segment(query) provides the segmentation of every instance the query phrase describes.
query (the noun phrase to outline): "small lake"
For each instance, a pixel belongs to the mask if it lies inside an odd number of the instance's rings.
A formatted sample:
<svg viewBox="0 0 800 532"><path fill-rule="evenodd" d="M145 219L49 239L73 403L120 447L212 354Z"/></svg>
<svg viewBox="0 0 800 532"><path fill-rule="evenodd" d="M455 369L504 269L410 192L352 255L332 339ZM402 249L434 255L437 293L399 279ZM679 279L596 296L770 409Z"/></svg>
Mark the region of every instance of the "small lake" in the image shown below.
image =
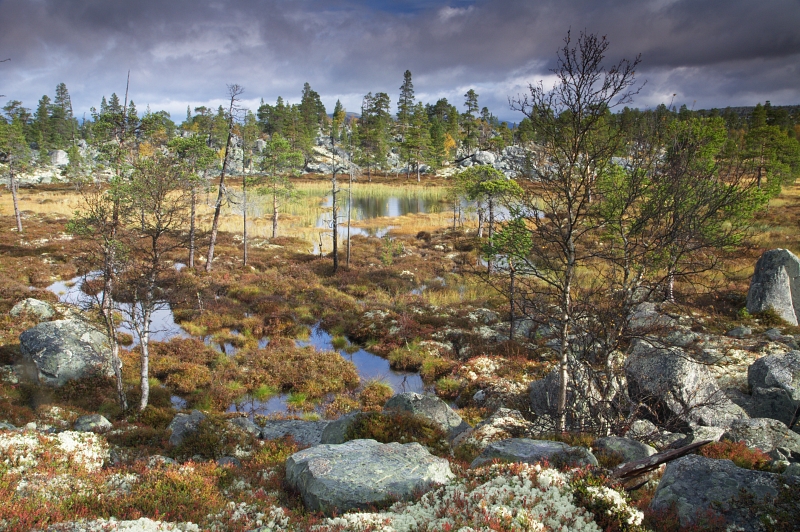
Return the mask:
<svg viewBox="0 0 800 532"><path fill-rule="evenodd" d="M312 346L318 351L338 351L343 358L354 363L362 382L372 379L378 379L387 382L396 393L411 392L423 393L427 390L418 373L391 370L387 360L363 349L348 354L344 349L338 350L333 348L331 335L316 325L311 330L308 339L294 341L299 347ZM98 305L102 294L91 296L80 290L84 280L98 278L101 272L92 272L84 276L76 277L68 281L57 281L46 288L56 294L61 302L71 304L86 310ZM176 337L191 337L188 333L175 323L173 314L168 304L164 302L153 315L151 338L156 341L165 342ZM229 407L228 412L245 412L251 415L259 414L264 415L285 413L289 410L286 401L289 394L279 394L265 401L260 401L248 398ZM221 345L208 338L201 338L205 343L230 356L235 355L237 349L231 344L226 342ZM186 403L182 398L176 396L171 399L175 408L186 408ZM122 324L118 330L134 335L134 346L138 341L129 324ZM268 344L269 338L261 338L257 347L262 348ZM131 309L130 304L118 304L124 312Z"/></svg>

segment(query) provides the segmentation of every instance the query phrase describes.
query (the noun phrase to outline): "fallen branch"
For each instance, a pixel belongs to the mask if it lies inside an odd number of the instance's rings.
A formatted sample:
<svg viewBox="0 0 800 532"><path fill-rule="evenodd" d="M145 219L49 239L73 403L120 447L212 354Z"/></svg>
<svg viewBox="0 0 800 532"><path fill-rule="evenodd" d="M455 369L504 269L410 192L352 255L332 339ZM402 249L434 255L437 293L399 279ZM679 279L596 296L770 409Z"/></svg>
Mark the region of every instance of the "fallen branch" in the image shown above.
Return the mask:
<svg viewBox="0 0 800 532"><path fill-rule="evenodd" d="M611 474L612 478L625 479L631 479L645 474L657 469L660 465L671 461L686 455L713 441L714 440L703 440L676 449L661 453L656 454L644 459L626 463L614 470Z"/></svg>

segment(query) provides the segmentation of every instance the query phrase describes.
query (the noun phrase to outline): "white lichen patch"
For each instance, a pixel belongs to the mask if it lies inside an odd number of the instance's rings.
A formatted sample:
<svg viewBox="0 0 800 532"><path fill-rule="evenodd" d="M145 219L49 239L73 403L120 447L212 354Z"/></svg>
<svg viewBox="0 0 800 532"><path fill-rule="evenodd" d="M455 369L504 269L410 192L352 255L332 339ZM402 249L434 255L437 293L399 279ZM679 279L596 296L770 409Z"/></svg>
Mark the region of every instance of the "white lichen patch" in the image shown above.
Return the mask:
<svg viewBox="0 0 800 532"><path fill-rule="evenodd" d="M259 532L267 532L287 530L289 525L289 517L283 508L272 506L266 510L243 502L239 503L229 502L224 510L218 514L208 516L209 525L208 529L214 531L222 531L227 530L235 523L238 528L253 528L258 527Z"/></svg>
<svg viewBox="0 0 800 532"><path fill-rule="evenodd" d="M377 513L351 513L328 519L314 530L321 532L338 529L355 531L374 530L385 532L409 532L415 530L458 530L464 532L488 530L499 522L504 530L527 531L561 530L578 531L600 531L591 512L575 504L570 474L536 465L521 464L516 466L494 465L482 470L468 472L465 478L428 493L415 503L396 503L388 511ZM641 523L641 514L630 508L622 495L608 488L603 488L592 494L604 500L628 523Z"/></svg>
<svg viewBox="0 0 800 532"><path fill-rule="evenodd" d="M47 454L47 464L55 466L79 467L88 471L95 471L100 469L109 457L109 450L108 445L104 438L95 434L69 431L65 431L56 435L42 434L34 432L10 432L0 433L0 463L8 466L10 472L21 473L40 464L43 457Z"/></svg>
<svg viewBox="0 0 800 532"><path fill-rule="evenodd" d="M137 520L119 521L112 518L108 519L100 519L92 521L80 521L53 525L46 530L49 532L109 532L113 531L118 532L199 532L200 528L196 525L192 523L171 523L152 520L148 518L141 518Z"/></svg>

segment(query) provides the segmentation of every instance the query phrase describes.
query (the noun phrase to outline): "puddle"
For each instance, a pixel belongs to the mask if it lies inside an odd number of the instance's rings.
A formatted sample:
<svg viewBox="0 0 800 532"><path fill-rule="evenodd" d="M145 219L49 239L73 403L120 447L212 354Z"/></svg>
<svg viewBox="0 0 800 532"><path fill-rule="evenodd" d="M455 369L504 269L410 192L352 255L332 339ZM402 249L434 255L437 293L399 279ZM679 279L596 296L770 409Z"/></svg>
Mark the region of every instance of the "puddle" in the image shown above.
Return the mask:
<svg viewBox="0 0 800 532"><path fill-rule="evenodd" d="M419 374L412 372L397 371L390 368L389 361L363 349L348 354L344 349L334 349L331 335L317 325L312 328L308 340L295 340L297 347L312 346L319 351L338 351L343 358L354 363L362 382L375 379L387 382L396 393L411 392L423 393L431 390L425 386ZM81 286L85 279L92 279L100 276L100 272L93 272L85 276L80 276L67 281L59 281L48 286L48 290L56 294L61 302L75 305L85 310L98 304L101 294L90 296L81 291ZM151 340L164 342L176 337L190 338L189 334L174 322L174 316L168 304L164 302L153 314L151 328ZM229 412L242 412L265 415L288 412L287 404L288 394L279 394L265 401L260 401L248 398L227 408ZM235 355L237 348L230 342L215 342L212 336L206 336L201 339L208 345L229 356ZM183 409L188 406L187 401L179 396L172 396L171 401L174 408ZM134 345L138 344L138 339L128 324L122 324L118 330L133 335ZM258 347L263 348L269 344L269 338L265 337L259 340ZM125 314L131 310L131 304L118 304ZM231 335L240 335L239 331L231 330Z"/></svg>

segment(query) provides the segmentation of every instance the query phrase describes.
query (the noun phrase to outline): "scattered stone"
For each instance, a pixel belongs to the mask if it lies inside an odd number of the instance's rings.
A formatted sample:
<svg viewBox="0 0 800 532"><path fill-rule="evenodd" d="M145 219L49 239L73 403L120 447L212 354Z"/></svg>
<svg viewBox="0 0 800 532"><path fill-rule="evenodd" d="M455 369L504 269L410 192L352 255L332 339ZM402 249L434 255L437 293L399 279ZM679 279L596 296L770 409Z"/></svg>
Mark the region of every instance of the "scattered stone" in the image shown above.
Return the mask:
<svg viewBox="0 0 800 532"><path fill-rule="evenodd" d="M651 510L666 511L674 507L677 512L682 526L689 526L699 516L703 516L709 510L719 514L727 520L727 524L737 526L741 530L763 530L758 515L751 514L750 508L738 502L743 493L752 496L758 500L768 497L775 497L778 493L778 487L785 477L772 473L737 468L730 460L717 460L695 455L688 455L668 463L650 506Z"/></svg>
<svg viewBox="0 0 800 532"><path fill-rule="evenodd" d="M322 511L328 514L356 509L361 509L390 500L406 500L436 485L448 483L453 477L447 460L433 456L424 447L417 443L402 444L396 443L382 444L372 440L355 440L339 445L320 445L297 452L288 458L286 464L286 482L300 493L307 508L312 511Z"/></svg>
<svg viewBox="0 0 800 532"><path fill-rule="evenodd" d="M207 416L198 410L193 410L190 414L178 413L173 419L167 428L172 431L169 439L169 443L174 446L180 445L183 441L185 437L197 431L199 425Z"/></svg>
<svg viewBox="0 0 800 532"><path fill-rule="evenodd" d="M471 322L480 324L485 325L490 325L496 323L500 320L500 316L497 312L487 309L483 308L479 308L470 312L467 317Z"/></svg>
<svg viewBox="0 0 800 532"><path fill-rule="evenodd" d="M656 449L648 445L629 438L613 436L599 438L593 442L592 447L595 452L602 451L608 453L615 453L621 456L624 463L633 461L643 459L656 454Z"/></svg>
<svg viewBox="0 0 800 532"><path fill-rule="evenodd" d="M0 422L0 431L4 431L19 430L14 425L4 422Z"/></svg>
<svg viewBox="0 0 800 532"><path fill-rule="evenodd" d="M764 332L764 336L766 336L769 340L773 341L777 341L781 339L783 335L780 329L775 328L771 328Z"/></svg>
<svg viewBox="0 0 800 532"><path fill-rule="evenodd" d="M782 474L788 476L793 476L800 477L800 463L796 462L786 467Z"/></svg>
<svg viewBox="0 0 800 532"><path fill-rule="evenodd" d="M239 417L228 420L228 424L231 425L234 429L239 429L251 435L256 438L259 438L261 435L262 429L248 418L244 417Z"/></svg>
<svg viewBox="0 0 800 532"><path fill-rule="evenodd" d="M733 441L743 441L748 447L758 449L770 455L775 460L788 460L794 462L800 462L800 435L793 432L782 422L774 419L762 418L734 421L730 428L722 435L722 439Z"/></svg>
<svg viewBox="0 0 800 532"><path fill-rule="evenodd" d="M44 322L20 334L20 347L27 370L39 383L57 387L64 385L68 381L96 374L114 376L110 356L110 348L107 336L84 321L69 319Z"/></svg>
<svg viewBox="0 0 800 532"><path fill-rule="evenodd" d="M286 436L291 436L298 445L310 446L322 443L322 435L325 429L332 422L326 421L284 420L269 420L265 424L261 431L261 438L266 439L277 439Z"/></svg>
<svg viewBox="0 0 800 532"><path fill-rule="evenodd" d="M660 452L670 448L675 448L680 447L681 442L686 439L686 435L681 433L663 432L662 433L654 437L651 443Z"/></svg>
<svg viewBox="0 0 800 532"><path fill-rule="evenodd" d="M726 333L727 336L734 338L741 339L749 336L753 334L752 328L745 326L738 326Z"/></svg>
<svg viewBox="0 0 800 532"><path fill-rule="evenodd" d="M532 438L540 434L535 425L525 419L519 411L505 408L500 408L488 418L471 429L465 431L456 436L452 443L453 447L460 445L471 445L482 451L492 442L514 438Z"/></svg>
<svg viewBox="0 0 800 532"><path fill-rule="evenodd" d="M800 407L800 351L792 351L782 355L769 355L756 360L748 369L748 381L752 394L752 407L753 415L759 417L765 417L779 420L788 425L792 424L795 413Z"/></svg>
<svg viewBox="0 0 800 532"><path fill-rule="evenodd" d="M82 416L77 419L74 424L74 430L80 432L87 432L102 433L106 432L112 428L110 421L100 414L92 414L90 415Z"/></svg>
<svg viewBox="0 0 800 532"><path fill-rule="evenodd" d="M19 302L11 309L10 314L13 317L17 317L23 314L29 314L35 316L39 321L43 321L51 319L56 315L56 311L50 303L32 298L28 298Z"/></svg>
<svg viewBox="0 0 800 532"><path fill-rule="evenodd" d="M671 448L675 448L685 446L697 442L709 440L715 442L719 441L726 431L726 428L705 426L694 426L690 428L686 437L681 440L677 440L670 445Z"/></svg>
<svg viewBox="0 0 800 532"><path fill-rule="evenodd" d="M774 249L765 252L757 261L747 297L747 312L755 314L772 309L790 325L798 325L797 309L800 302L800 259L791 252L785 249Z"/></svg>
<svg viewBox="0 0 800 532"><path fill-rule="evenodd" d="M229 456L224 456L217 460L217 465L221 467L227 466L231 466L235 468L240 468L242 464L238 458Z"/></svg>
<svg viewBox="0 0 800 532"><path fill-rule="evenodd" d="M629 355L624 364L628 383L628 391L632 399L647 404L661 422L665 421L674 425L686 427L691 422L709 426L728 427L733 420L747 418L746 413L723 393L706 367L693 361L680 347L660 348L644 340L638 339L633 342Z"/></svg>
<svg viewBox="0 0 800 532"><path fill-rule="evenodd" d="M451 440L460 433L470 428L468 424L445 402L436 396L419 394L412 392L407 392L391 397L384 406L384 411L392 410L410 413L430 421L442 429Z"/></svg>
<svg viewBox="0 0 800 532"><path fill-rule="evenodd" d="M477 164L488 165L492 165L496 162L496 157L493 153L485 151L478 151L473 154L472 159L473 163Z"/></svg>
<svg viewBox="0 0 800 532"><path fill-rule="evenodd" d="M588 449L581 447L571 447L565 443L546 440L536 440L525 438L513 438L490 443L476 459L469 466L474 469L494 460L499 460L511 462L521 462L533 464L545 460L556 465L569 465L575 467L588 465L597 466L598 462L592 453Z"/></svg>

